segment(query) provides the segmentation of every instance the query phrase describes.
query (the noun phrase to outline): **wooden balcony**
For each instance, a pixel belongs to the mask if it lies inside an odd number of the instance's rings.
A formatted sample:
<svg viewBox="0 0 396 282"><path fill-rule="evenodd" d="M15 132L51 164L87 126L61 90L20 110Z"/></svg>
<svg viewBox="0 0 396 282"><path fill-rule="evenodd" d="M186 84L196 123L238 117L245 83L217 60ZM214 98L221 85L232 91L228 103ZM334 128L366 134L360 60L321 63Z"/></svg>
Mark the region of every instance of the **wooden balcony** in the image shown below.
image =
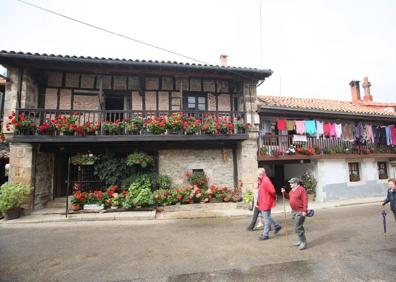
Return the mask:
<svg viewBox="0 0 396 282"><path fill-rule="evenodd" d="M19 124L22 119L27 119L33 125L31 129L20 128L14 131L13 141L17 142L40 143L74 143L97 142L127 142L134 141L139 142L190 141L242 141L248 139L248 134L243 130L238 131L233 122L244 123L245 114L232 112L180 111L121 111L105 110L101 111L93 110L62 110L40 109L17 109L15 115L15 119ZM175 114L181 114L186 123L196 121L200 128L193 132L189 131L185 128L177 130L168 129L160 133L152 133L146 124L150 120L161 117L166 119ZM210 120L214 121L219 119L234 124L227 130L216 129L214 132L208 132L203 126L205 120ZM130 129L133 122L140 122L139 128L135 130ZM40 126L47 124L50 128L47 130L40 130ZM65 126L73 127L70 131L65 130ZM57 121L60 119L64 119L62 125ZM115 130L109 130L110 127Z"/></svg>
<svg viewBox="0 0 396 282"><path fill-rule="evenodd" d="M334 138L322 137L318 138L314 137L306 137L306 141L299 141L293 140L293 135L268 135L259 137L259 144L258 161L300 160L321 159L346 159L374 157L389 157L396 158L396 147L379 144L374 144L370 143L363 145L356 145L354 142L342 140L338 138Z"/></svg>

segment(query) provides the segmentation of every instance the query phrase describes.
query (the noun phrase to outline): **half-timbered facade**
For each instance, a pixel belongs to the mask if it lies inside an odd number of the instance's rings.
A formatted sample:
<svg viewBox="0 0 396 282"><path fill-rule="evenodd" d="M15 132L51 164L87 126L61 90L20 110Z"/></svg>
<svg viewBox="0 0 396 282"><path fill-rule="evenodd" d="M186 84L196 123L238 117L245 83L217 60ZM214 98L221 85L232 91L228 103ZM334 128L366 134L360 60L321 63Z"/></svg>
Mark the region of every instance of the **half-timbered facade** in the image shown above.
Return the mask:
<svg viewBox="0 0 396 282"><path fill-rule="evenodd" d="M241 179L246 189L251 189L256 179L257 131L240 132L233 128L223 132L186 132L154 134L151 130L128 131L131 120L138 117L146 120L179 113L202 121L208 117L226 119L241 123L254 123L256 96L256 85L271 75L272 70L264 70L207 65L185 64L174 62L142 61L133 60L62 56L0 51L0 63L8 70L5 94L4 113L10 120L15 119L16 124L21 117L31 122L36 130L16 129L4 122L3 129L10 142L10 181L31 184L35 189L33 201L36 208L41 207L54 198L66 195L67 159L77 152L94 153L113 152L119 154L142 150L156 157L155 170L161 174L170 175L175 184L182 184L185 171L204 170L212 183L234 186ZM63 127L49 131L47 122L52 120L73 118L73 127L70 132ZM115 127L122 121L127 127Z"/></svg>

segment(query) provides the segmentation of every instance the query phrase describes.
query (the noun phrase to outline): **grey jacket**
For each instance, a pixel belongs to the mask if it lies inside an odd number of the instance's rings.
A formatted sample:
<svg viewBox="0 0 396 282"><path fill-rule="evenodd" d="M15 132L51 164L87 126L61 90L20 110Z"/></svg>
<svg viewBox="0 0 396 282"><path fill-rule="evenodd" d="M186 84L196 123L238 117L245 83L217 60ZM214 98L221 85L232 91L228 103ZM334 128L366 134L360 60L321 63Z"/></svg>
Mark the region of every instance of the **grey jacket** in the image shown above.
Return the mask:
<svg viewBox="0 0 396 282"><path fill-rule="evenodd" d="M396 213L396 190L392 190L391 188L387 190L387 195L384 201L384 204L390 203L390 207L392 211Z"/></svg>

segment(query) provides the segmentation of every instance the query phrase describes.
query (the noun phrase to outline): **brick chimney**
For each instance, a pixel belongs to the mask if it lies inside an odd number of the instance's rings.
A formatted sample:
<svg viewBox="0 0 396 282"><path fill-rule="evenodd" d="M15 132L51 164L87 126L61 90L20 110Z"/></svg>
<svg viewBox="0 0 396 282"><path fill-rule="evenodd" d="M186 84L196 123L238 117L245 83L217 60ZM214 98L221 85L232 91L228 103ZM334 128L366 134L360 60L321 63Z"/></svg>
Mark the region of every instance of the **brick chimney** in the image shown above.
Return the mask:
<svg viewBox="0 0 396 282"><path fill-rule="evenodd" d="M362 86L364 89L364 94L363 101L366 102L372 102L373 100L373 98L370 92L370 88L371 84L368 80L368 77L364 77L363 80Z"/></svg>
<svg viewBox="0 0 396 282"><path fill-rule="evenodd" d="M351 81L349 84L351 87L352 103L357 103L361 102L360 94L360 90L359 81Z"/></svg>
<svg viewBox="0 0 396 282"><path fill-rule="evenodd" d="M220 66L227 66L228 64L228 55L220 55Z"/></svg>

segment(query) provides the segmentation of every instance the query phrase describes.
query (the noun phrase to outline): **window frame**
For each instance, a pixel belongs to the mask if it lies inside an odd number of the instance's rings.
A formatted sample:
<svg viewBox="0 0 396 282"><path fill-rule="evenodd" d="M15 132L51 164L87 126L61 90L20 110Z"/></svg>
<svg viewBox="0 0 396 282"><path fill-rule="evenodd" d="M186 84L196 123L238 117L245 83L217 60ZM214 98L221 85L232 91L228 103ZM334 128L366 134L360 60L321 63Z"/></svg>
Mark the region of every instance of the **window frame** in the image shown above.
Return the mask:
<svg viewBox="0 0 396 282"><path fill-rule="evenodd" d="M208 96L206 92L185 92L183 95L183 110L186 111L208 111ZM188 101L190 97L194 97L195 99L195 108L193 109L188 107L190 103ZM198 102L199 98L204 98L205 100L205 109L201 110L200 108L199 110L199 104L203 104Z"/></svg>
<svg viewBox="0 0 396 282"><path fill-rule="evenodd" d="M384 180L389 179L388 168L388 163L385 161L377 161L377 165L378 179L380 180ZM385 171L384 175L387 177L381 178L380 169L380 165L383 164L383 167Z"/></svg>
<svg viewBox="0 0 396 282"><path fill-rule="evenodd" d="M349 182L356 182L361 181L360 168L360 163L358 162L348 162L348 168L349 178ZM358 177L356 178L355 179L355 174ZM358 173L353 173L356 172Z"/></svg>

